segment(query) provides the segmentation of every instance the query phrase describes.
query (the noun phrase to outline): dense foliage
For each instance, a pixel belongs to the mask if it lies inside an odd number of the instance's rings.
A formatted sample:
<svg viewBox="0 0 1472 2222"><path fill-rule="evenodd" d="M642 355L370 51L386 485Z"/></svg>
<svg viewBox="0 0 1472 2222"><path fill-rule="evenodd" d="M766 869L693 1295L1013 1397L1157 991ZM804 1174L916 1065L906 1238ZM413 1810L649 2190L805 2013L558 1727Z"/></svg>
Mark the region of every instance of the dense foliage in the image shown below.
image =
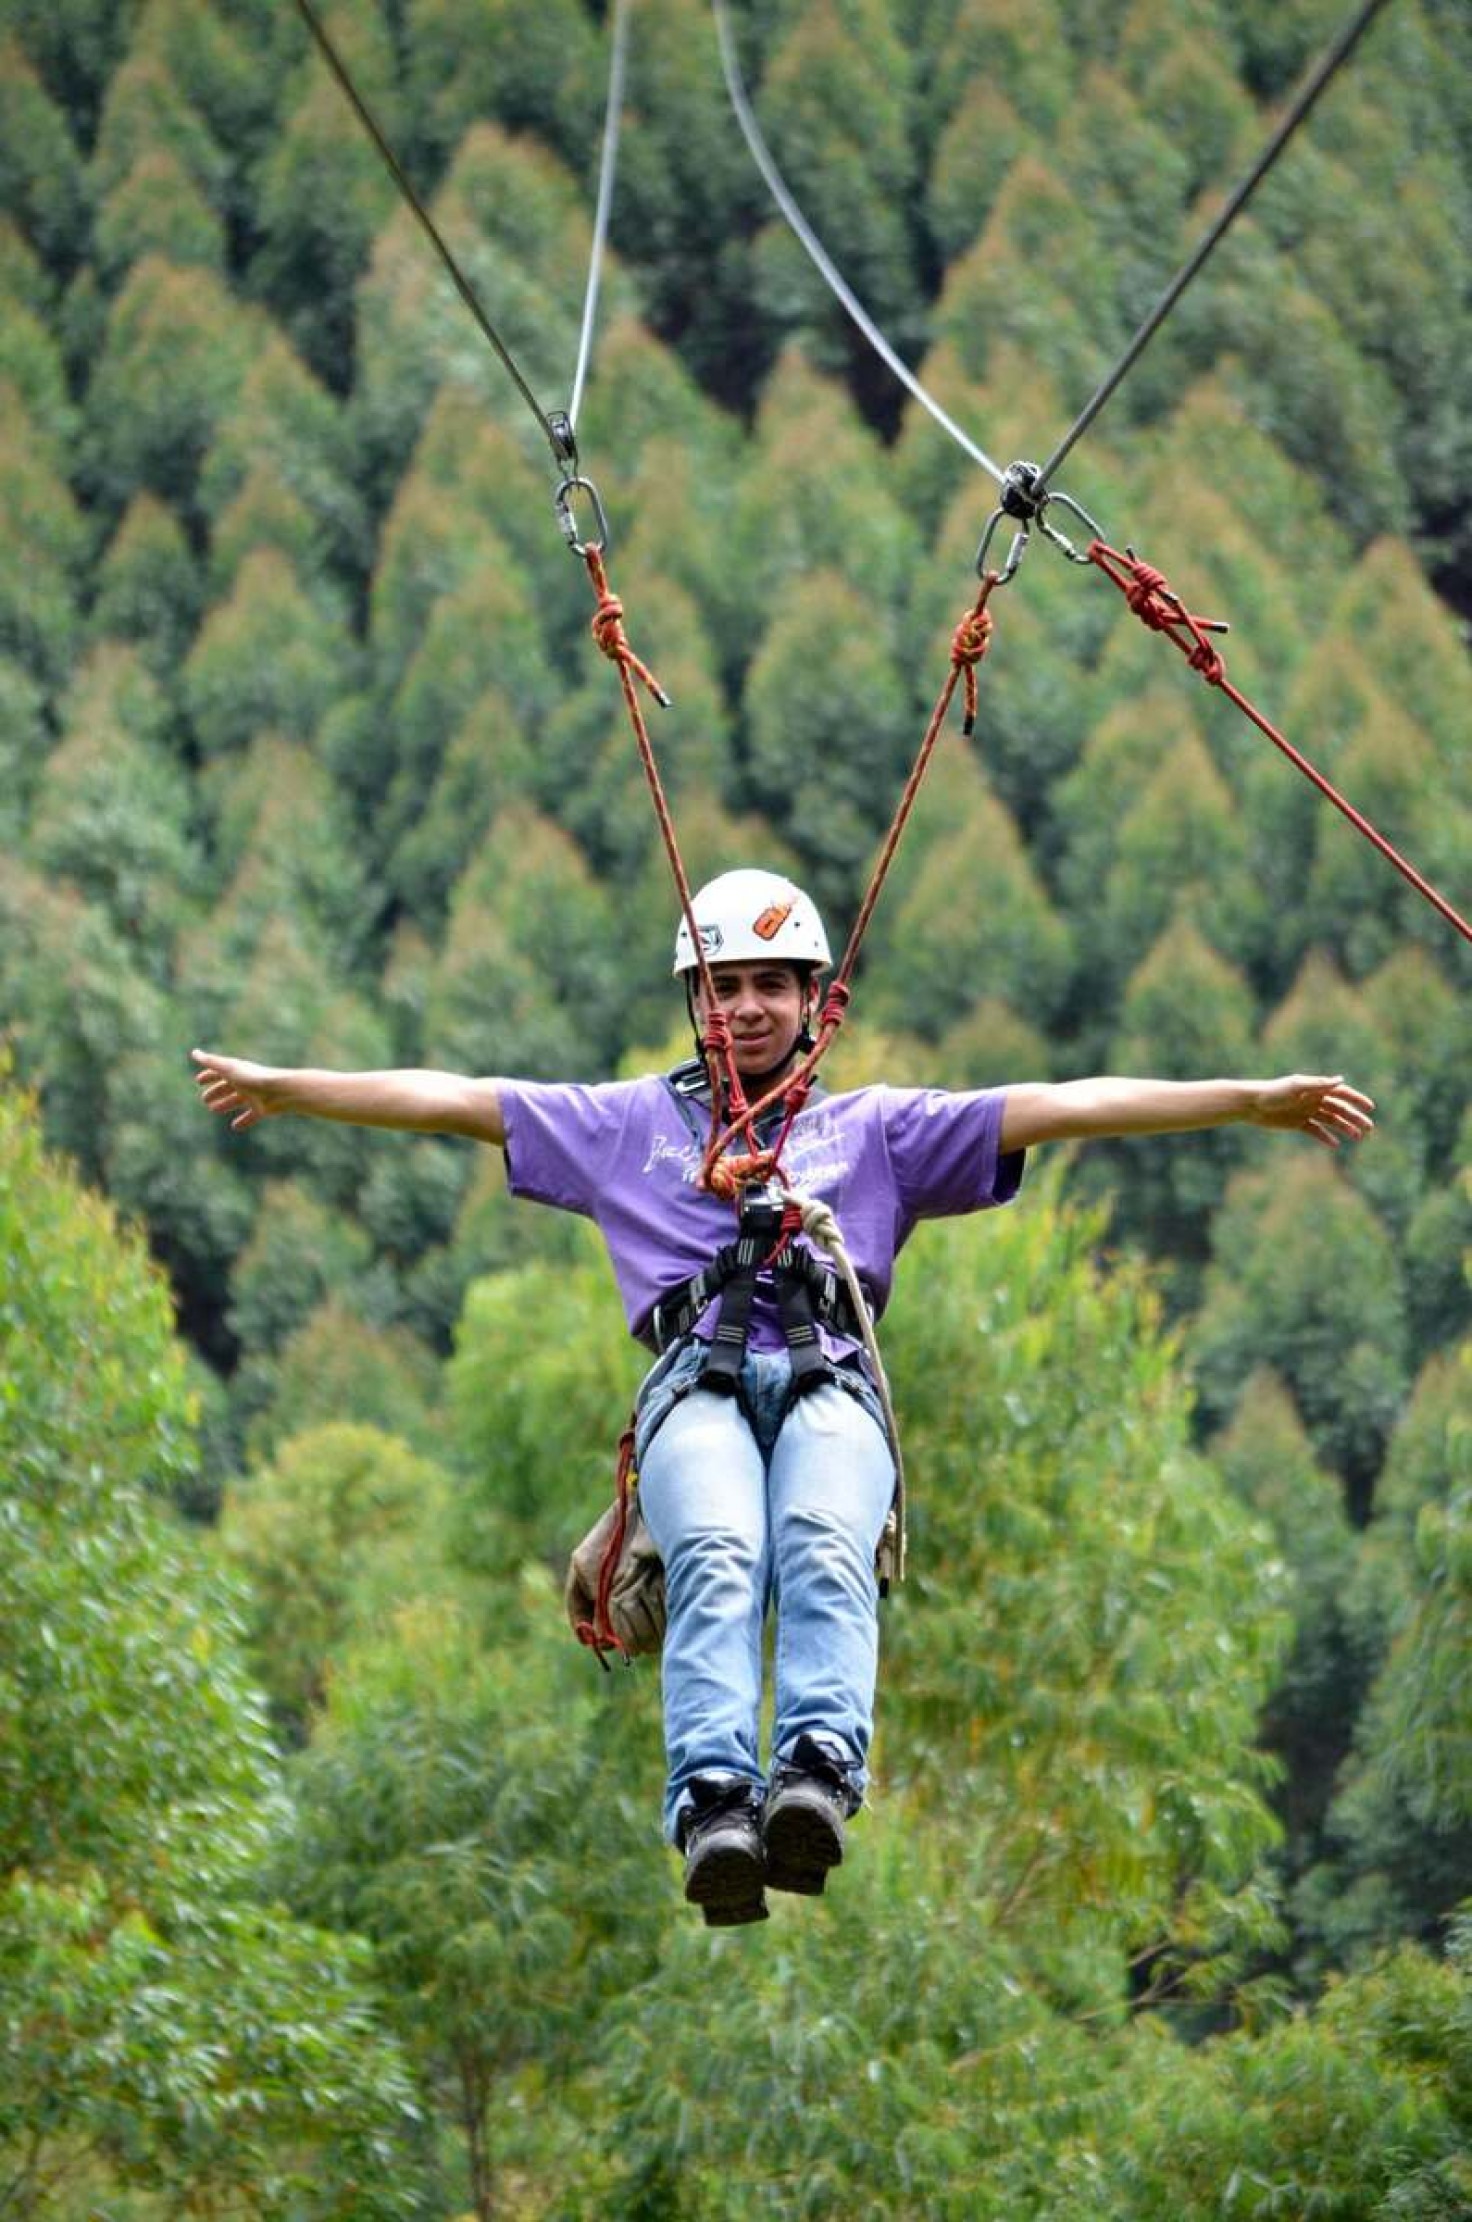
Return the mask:
<svg viewBox="0 0 1472 2222"><path fill-rule="evenodd" d="M975 741L947 733L871 938L845 1069L966 1084L1094 1070L1342 1069L1379 1099L1381 1132L1347 1163L1242 1133L1081 1152L1002 1221L918 1243L889 1337L916 1478L915 1577L890 1612L877 1802L829 1899L736 1939L692 1928L659 1861L654 1686L642 1672L603 1682L562 1635L547 1570L598 1507L635 1366L586 1230L508 1207L497 1164L463 1146L282 1121L232 1138L196 1110L185 1057L196 1040L267 1058L599 1076L679 1051L666 977L671 893L611 674L586 639L587 585L552 521L544 450L284 0L0 0L0 1013L24 1097L0 1098L0 2046L0 2216L322 2213L961 2216L1469 2215L1466 1948L1453 1916L1472 1883L1468 1274L1472 1181L1466 950L1390 870L1098 580L1039 543L1001 596ZM725 107L710 24L694 0L637 0L614 248L579 441L615 525L611 564L633 636L676 700L656 731L692 869L785 859L845 926L945 662L993 489L873 362L769 208ZM1063 476L1066 488L1231 631L1230 672L1465 910L1472 895L1465 615L1472 610L1472 28L1459 0L1395 0ZM764 128L844 272L953 413L999 458L1046 452L1245 164L1339 12L1325 1L759 0L740 19ZM330 28L544 400L566 400L588 253L608 24L586 0L335 0ZM187 1357L137 1245L77 1180L136 1222L171 1286Z"/></svg>

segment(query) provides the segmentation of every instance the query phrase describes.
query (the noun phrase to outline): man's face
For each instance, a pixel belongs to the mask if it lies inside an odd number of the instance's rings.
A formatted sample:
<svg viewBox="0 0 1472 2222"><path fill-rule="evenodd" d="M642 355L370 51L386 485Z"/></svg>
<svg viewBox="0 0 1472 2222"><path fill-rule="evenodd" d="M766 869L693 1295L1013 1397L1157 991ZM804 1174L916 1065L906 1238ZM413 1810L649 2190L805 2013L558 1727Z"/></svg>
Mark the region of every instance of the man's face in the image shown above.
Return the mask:
<svg viewBox="0 0 1472 2222"><path fill-rule="evenodd" d="M777 1071L790 1060L816 991L792 964L768 961L711 966L711 976L717 1004L727 1014L737 1072L744 1079ZM707 1015L704 986L697 981L694 998L697 1025L704 1031Z"/></svg>

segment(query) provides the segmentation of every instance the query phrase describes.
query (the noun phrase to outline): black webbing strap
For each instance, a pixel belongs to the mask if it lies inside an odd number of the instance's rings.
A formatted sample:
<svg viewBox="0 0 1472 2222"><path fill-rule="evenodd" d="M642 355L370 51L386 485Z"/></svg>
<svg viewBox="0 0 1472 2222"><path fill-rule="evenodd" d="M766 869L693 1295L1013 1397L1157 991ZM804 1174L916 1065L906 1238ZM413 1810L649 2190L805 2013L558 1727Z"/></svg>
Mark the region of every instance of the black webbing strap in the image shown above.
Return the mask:
<svg viewBox="0 0 1472 2222"><path fill-rule="evenodd" d="M821 1384L828 1376L827 1363L815 1322L813 1301L806 1276L800 1270L785 1270L780 1262L775 1271L779 1315L791 1365L791 1394L796 1397Z"/></svg>
<svg viewBox="0 0 1472 2222"><path fill-rule="evenodd" d="M724 1294L740 1266L741 1242L727 1244L699 1273L668 1290L656 1304L640 1337L659 1355L693 1330L711 1303ZM771 1268L780 1317L784 1282L801 1282L813 1321L848 1341L861 1342L862 1330L846 1286L806 1249L793 1247Z"/></svg>
<svg viewBox="0 0 1472 2222"><path fill-rule="evenodd" d="M718 1393L735 1393L747 1345L751 1316L757 1293L758 1274L772 1247L771 1232L764 1227L760 1232L745 1234L733 1246L737 1261L721 1292L715 1332L700 1383Z"/></svg>

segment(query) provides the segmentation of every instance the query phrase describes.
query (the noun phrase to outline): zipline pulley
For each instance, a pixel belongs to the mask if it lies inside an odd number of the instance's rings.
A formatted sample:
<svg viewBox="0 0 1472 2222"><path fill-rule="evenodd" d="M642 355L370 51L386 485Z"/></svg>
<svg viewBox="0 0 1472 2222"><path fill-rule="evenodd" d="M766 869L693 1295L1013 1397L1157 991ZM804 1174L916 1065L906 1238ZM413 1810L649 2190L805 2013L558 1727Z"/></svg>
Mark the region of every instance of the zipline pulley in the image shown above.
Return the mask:
<svg viewBox="0 0 1472 2222"><path fill-rule="evenodd" d="M554 460L567 479L575 479L580 464L573 423L569 412L555 409L548 412L547 427Z"/></svg>

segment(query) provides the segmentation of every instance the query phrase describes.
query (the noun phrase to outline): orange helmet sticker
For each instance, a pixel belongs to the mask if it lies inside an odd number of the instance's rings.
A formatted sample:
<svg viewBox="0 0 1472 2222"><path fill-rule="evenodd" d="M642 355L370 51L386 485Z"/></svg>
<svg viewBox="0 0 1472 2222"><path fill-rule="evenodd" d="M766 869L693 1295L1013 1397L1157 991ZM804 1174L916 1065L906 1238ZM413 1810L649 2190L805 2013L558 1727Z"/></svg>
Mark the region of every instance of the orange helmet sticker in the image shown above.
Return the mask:
<svg viewBox="0 0 1472 2222"><path fill-rule="evenodd" d="M792 901L769 904L754 921L752 930L757 937L765 941L773 940L792 912L794 905Z"/></svg>

